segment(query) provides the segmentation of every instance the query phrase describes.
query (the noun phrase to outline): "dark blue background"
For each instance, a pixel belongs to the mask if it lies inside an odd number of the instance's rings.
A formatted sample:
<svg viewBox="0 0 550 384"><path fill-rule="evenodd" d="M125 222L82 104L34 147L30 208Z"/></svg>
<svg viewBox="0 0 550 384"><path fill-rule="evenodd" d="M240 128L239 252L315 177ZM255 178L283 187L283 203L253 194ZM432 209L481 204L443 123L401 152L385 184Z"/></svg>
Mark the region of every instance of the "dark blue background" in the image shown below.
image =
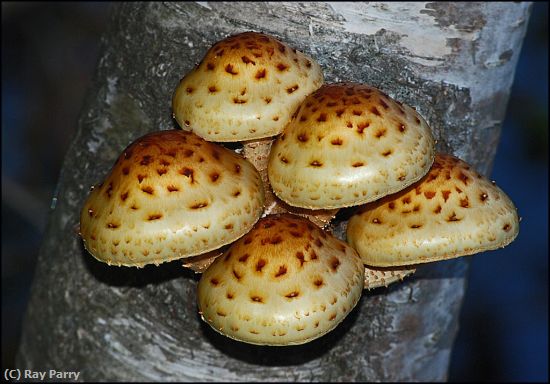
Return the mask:
<svg viewBox="0 0 550 384"><path fill-rule="evenodd" d="M64 154L76 129L77 118L98 57L99 36L106 29L109 3L3 3L2 9L2 367L12 367L21 328L21 322L28 298L31 280L51 198ZM518 66L492 176L515 203L522 218L519 237L507 248L478 255L472 258L468 288L461 315L459 332L452 358L449 377L450 381L548 381L548 62L548 3L535 3Z"/></svg>

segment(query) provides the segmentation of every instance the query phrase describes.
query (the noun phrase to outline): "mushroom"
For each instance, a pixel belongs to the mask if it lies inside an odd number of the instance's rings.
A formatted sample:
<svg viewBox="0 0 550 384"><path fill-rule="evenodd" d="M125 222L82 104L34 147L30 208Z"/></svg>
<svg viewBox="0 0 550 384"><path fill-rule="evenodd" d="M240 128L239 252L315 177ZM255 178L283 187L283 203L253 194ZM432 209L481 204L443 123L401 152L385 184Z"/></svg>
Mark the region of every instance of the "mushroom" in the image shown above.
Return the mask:
<svg viewBox="0 0 550 384"><path fill-rule="evenodd" d="M519 221L516 209L506 194L494 184L478 173L465 162L453 156L439 153L427 175L419 181L404 190L363 206L349 221L347 229L347 240L360 254L365 264L382 267L409 265L447 259L473 254L506 246L517 236L519 229Z"/></svg>
<svg viewBox="0 0 550 384"><path fill-rule="evenodd" d="M218 42L210 48L198 66L185 76L176 88L172 101L174 117L182 129L192 131L208 141L223 142L243 142L243 156L253 163L262 176L266 201L265 214L289 211L293 209L277 199L270 190L267 177L267 160L273 137L281 133L302 100L309 94L320 87L323 82L323 75L320 67L313 59L271 36L255 32L246 32L231 36ZM310 212L294 210L299 214L309 217L319 225L325 224L334 216L335 212Z"/></svg>
<svg viewBox="0 0 550 384"><path fill-rule="evenodd" d="M290 205L311 209L339 208L363 204L403 189L417 181L428 172L435 156L434 141L430 129L422 117L413 109L392 99L379 90L367 85L351 83L326 84L304 100L297 111L296 115L273 144L268 163L269 181L276 195Z"/></svg>
<svg viewBox="0 0 550 384"><path fill-rule="evenodd" d="M308 220L299 216L288 214L266 216L259 220L251 231L236 242L203 273L198 285L198 306L202 319L218 332L233 339L252 344L280 346L302 344L322 336L336 327L350 312L358 302L363 289L364 267L356 252L344 242L326 233Z"/></svg>
<svg viewBox="0 0 550 384"><path fill-rule="evenodd" d="M175 118L183 130L191 130L208 141L227 142L242 141L265 138L278 135L290 119L291 115L302 100L323 83L323 76L319 65L310 57L290 47L271 36L254 32L246 32L232 36L220 41L210 48L198 66L185 76L180 82L173 96L172 105Z"/></svg>
<svg viewBox="0 0 550 384"><path fill-rule="evenodd" d="M260 175L250 163L232 151L205 141L193 133L179 130L153 132L139 138L129 145L119 157L104 182L92 190L82 208L80 219L80 230L85 247L94 258L109 264L140 267L152 263L157 264L176 259L185 258L214 250L239 238L249 231L261 215L264 199Z"/></svg>

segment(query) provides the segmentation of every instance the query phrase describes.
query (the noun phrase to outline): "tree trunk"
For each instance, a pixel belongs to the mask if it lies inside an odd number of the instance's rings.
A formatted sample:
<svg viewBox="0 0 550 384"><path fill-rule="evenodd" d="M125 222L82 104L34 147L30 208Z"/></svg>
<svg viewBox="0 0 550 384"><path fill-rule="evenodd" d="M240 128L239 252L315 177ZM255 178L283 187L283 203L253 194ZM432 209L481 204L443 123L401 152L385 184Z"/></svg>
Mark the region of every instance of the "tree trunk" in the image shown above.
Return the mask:
<svg viewBox="0 0 550 384"><path fill-rule="evenodd" d="M94 260L84 249L75 229L89 186L102 180L123 148L133 140L148 132L176 127L171 111L171 96L180 78L197 64L213 43L231 34L251 30L269 33L319 60L327 82L354 81L374 85L396 99L415 107L430 125L438 142L438 150L457 155L487 175L491 167L530 10L530 3L518 2L449 3L311 2L206 2L164 3L116 3L104 42L97 72L80 117L77 133L65 159L35 275L17 363L20 369L80 371L80 380L277 381L326 381L445 380L465 287L468 262L466 258L422 266L414 276L390 288L365 291L357 307L335 331L308 344L290 347L264 347L248 345L218 335L199 319L196 304L196 276L176 262L141 269L109 267Z"/></svg>

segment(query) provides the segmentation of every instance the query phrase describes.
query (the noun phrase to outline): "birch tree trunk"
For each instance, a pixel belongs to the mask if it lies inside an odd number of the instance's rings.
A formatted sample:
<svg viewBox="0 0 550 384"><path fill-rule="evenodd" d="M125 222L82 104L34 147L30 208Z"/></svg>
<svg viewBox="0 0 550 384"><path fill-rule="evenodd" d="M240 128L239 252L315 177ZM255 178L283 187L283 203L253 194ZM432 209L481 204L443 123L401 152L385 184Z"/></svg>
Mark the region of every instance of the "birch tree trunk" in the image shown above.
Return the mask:
<svg viewBox="0 0 550 384"><path fill-rule="evenodd" d="M374 85L396 99L415 107L430 125L438 142L438 150L455 154L488 175L494 155L531 4L520 2L447 3L317 2L206 2L164 3L116 3L93 83L78 121L78 130L65 159L38 263L17 363L20 369L80 371L80 380L275 381L356 381L445 380L465 287L468 264L466 258L422 266L415 276L389 288L365 292L358 306L336 330L308 344L290 347L261 347L240 343L218 335L200 320L196 306L196 276L176 262L142 269L108 267L94 260L84 249L75 229L79 221L79 212L90 186L103 178L123 148L133 140L148 132L176 127L171 111L171 96L180 78L197 64L210 46L230 34L253 30L271 34L316 58L323 68L327 82L354 81Z"/></svg>

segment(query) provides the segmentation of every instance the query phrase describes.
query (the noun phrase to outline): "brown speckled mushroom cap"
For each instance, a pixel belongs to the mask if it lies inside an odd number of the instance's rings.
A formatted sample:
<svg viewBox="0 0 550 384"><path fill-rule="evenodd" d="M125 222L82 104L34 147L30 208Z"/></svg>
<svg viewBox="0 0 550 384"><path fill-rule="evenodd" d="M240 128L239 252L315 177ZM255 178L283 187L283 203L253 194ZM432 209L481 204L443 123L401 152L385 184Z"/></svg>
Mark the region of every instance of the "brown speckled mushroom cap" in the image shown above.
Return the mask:
<svg viewBox="0 0 550 384"><path fill-rule="evenodd" d="M250 232L236 242L205 271L198 285L198 304L203 319L215 330L231 338L248 343L279 346L305 343L321 336L335 328L355 306L361 295L364 282L364 266L356 252L345 243L326 233L306 219L288 214L267 216L261 219Z"/></svg>
<svg viewBox="0 0 550 384"><path fill-rule="evenodd" d="M205 139L211 141L231 142L256 139L273 136L280 133L301 101L310 93L322 85L323 77L320 67L313 59L270 36L254 32L245 32L225 39L215 44L206 54L201 63L182 79L175 91L172 102L174 116L181 127L185 130L191 130Z"/></svg>
<svg viewBox="0 0 550 384"><path fill-rule="evenodd" d="M323 86L303 101L296 115L273 144L268 164L269 180L276 195L290 205L309 209L328 208L338 208L362 204L400 190L417 181L428 172L435 154L434 141L430 129L422 117L411 108L395 101L377 89L366 85L350 83L338 83Z"/></svg>
<svg viewBox="0 0 550 384"><path fill-rule="evenodd" d="M390 266L407 265L446 259L473 254L506 246L518 235L519 221L515 206L501 189L471 168L467 163L451 155L437 154L429 173L417 183L402 191L361 207L360 212L350 218L347 230L347 240L359 253L366 264L374 266Z"/></svg>
<svg viewBox="0 0 550 384"><path fill-rule="evenodd" d="M233 152L215 144L207 142L192 133L179 130L153 132L141 137L128 146L120 156L103 183L93 189L81 210L80 231L86 248L96 259L113 265L140 266L151 263L159 263L204 253L229 243L244 235L260 217L263 207L263 190L259 174L251 164Z"/></svg>

